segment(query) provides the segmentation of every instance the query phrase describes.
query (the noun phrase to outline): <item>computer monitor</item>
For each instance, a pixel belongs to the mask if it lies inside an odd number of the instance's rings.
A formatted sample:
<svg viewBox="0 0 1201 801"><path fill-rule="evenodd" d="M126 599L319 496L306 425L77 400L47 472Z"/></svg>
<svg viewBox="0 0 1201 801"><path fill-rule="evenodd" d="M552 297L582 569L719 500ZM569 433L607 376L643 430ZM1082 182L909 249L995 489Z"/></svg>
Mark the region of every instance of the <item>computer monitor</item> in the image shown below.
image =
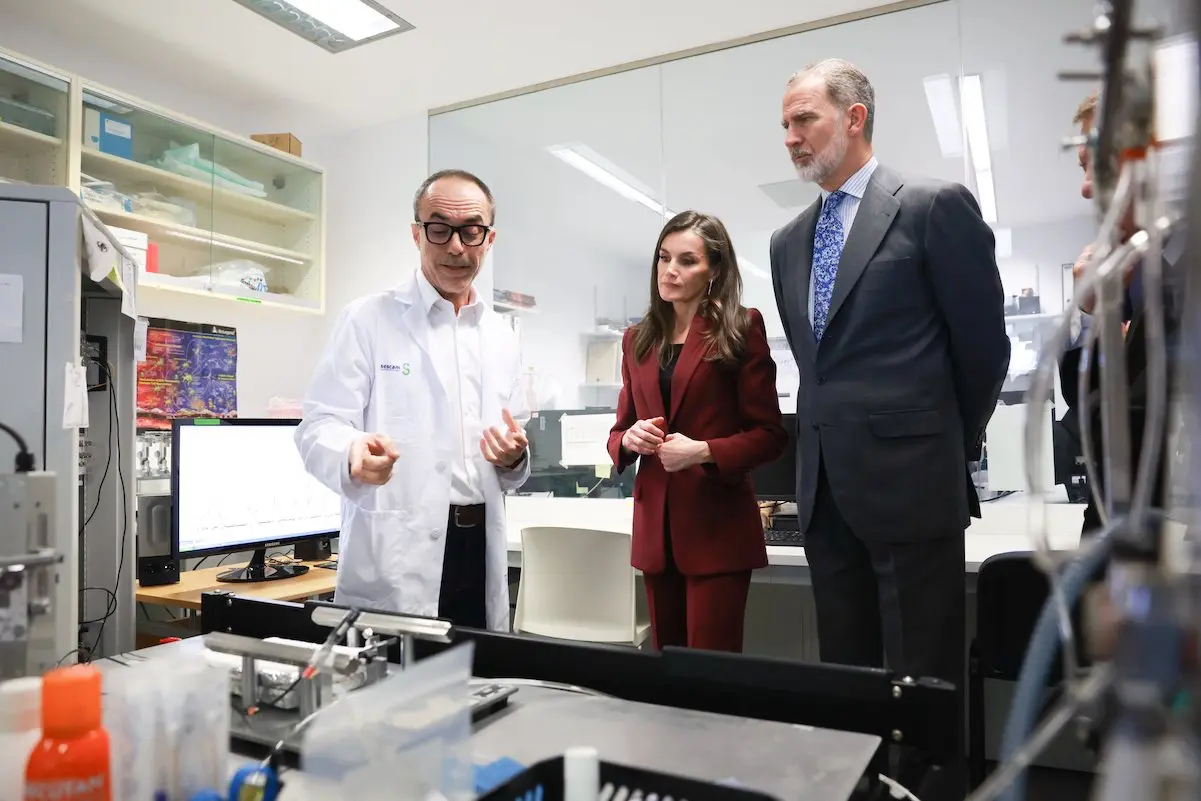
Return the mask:
<svg viewBox="0 0 1201 801"><path fill-rule="evenodd" d="M756 496L761 501L795 502L797 485L796 441L797 425L795 414L783 414L783 422L789 438L789 442L782 455L773 462L758 468L752 472L752 482Z"/></svg>
<svg viewBox="0 0 1201 801"><path fill-rule="evenodd" d="M253 550L249 565L219 574L218 581L235 582L265 581L302 575L309 569L304 565L266 564L267 548L338 536L341 523L341 497L317 481L305 469L293 438L298 421L278 419L182 419L173 421L171 482L173 531L181 560Z"/></svg>

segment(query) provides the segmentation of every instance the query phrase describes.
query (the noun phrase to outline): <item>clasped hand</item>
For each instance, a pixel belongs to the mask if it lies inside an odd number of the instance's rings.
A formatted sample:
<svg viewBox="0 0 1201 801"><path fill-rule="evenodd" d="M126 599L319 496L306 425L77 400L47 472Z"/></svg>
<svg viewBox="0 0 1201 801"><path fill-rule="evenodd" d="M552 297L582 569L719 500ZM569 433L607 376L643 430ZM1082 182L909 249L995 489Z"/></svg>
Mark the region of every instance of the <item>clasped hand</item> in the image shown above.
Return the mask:
<svg viewBox="0 0 1201 801"><path fill-rule="evenodd" d="M645 456L657 456L668 473L678 472L704 462L707 448L705 443L691 439L679 433L664 434L665 421L663 417L635 421L622 437L622 447L631 452Z"/></svg>

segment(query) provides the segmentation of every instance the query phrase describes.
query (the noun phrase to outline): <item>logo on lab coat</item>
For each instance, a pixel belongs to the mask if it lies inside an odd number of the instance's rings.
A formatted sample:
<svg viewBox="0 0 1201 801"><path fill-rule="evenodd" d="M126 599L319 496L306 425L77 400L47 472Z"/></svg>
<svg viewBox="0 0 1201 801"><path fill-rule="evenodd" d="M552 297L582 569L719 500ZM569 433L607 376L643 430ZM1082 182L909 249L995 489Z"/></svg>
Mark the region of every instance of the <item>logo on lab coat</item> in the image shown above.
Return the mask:
<svg viewBox="0 0 1201 801"><path fill-rule="evenodd" d="M386 363L380 364L379 369L383 372L396 372L406 376L410 374L411 370L409 363L406 362L401 364L392 364Z"/></svg>

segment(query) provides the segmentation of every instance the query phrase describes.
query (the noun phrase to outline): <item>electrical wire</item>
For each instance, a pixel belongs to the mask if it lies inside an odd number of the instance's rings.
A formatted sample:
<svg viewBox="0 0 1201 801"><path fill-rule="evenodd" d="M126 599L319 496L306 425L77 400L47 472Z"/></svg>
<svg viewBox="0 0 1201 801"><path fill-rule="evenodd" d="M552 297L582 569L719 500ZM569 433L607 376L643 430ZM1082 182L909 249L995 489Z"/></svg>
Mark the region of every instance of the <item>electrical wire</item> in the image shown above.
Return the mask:
<svg viewBox="0 0 1201 801"><path fill-rule="evenodd" d="M968 797L968 801L993 801L1018 785L1024 772L1034 760L1075 717L1081 709L1098 698L1112 685L1113 677L1111 668L1107 665L1100 665L1092 673L1082 684L1079 690L1064 695L1047 714L1032 735L1009 760L1001 762L993 773ZM1020 799L1025 799L1024 795L1016 795Z"/></svg>
<svg viewBox="0 0 1201 801"><path fill-rule="evenodd" d="M1057 583L1061 593L1059 600L1053 595L1046 600L1036 624L1020 670L1017 686L1011 702L1010 713L1003 734L999 762L1009 763L1019 751L1035 727L1051 666L1054 662L1060 641L1062 608L1070 606L1107 559L1112 550L1115 521L1111 521L1081 552L1078 559L1072 562ZM1015 773L1004 797L1009 801L1022 801L1025 797L1025 772L1023 768Z"/></svg>
<svg viewBox="0 0 1201 801"><path fill-rule="evenodd" d="M1073 298L1068 308L1083 307L1093 295L1102 277L1111 273L1113 260L1122 258L1109 248L1114 232L1129 203L1134 178L1129 170L1123 170L1114 193L1114 199L1102 221L1098 235L1093 244L1093 255L1077 282ZM1026 402L1032 408L1040 408L1051 399L1059 360L1071 336L1071 317L1066 313L1055 327L1050 341L1040 354L1031 385L1026 394ZM1043 427L1038 415L1029 415L1025 431L1026 454L1042 453ZM1043 481L1041 460L1027 460L1026 471L1028 485L1035 494L1042 494ZM1051 548L1048 535L1044 529L1042 539L1034 541L1036 558L1045 571L1052 567Z"/></svg>
<svg viewBox="0 0 1201 801"><path fill-rule="evenodd" d="M243 710L239 709L248 726L252 726L250 718L263 706L274 706L278 704L304 680L313 678L323 669L336 644L345 637L350 628L361 614L361 610L352 607L342 618L319 647L315 650L308 663L298 674L297 678L270 702ZM278 771L278 756L286 746L288 740L293 738L307 726L325 707L320 707L302 719L277 741L260 764L260 768L270 767Z"/></svg>
<svg viewBox="0 0 1201 801"><path fill-rule="evenodd" d="M101 617L90 620L84 620L79 622L79 626L85 626L101 624L115 613L118 607L116 594L109 589L102 587L85 587L80 590L80 596L87 592L103 592L106 596L106 611Z"/></svg>
<svg viewBox="0 0 1201 801"><path fill-rule="evenodd" d="M91 359L105 373L109 389L110 408L113 421L111 433L115 434L117 470L121 497L121 509L122 531L120 541L117 571L113 589L110 594L115 601L119 596L122 576L124 569L129 523L129 516L127 488L122 465L121 428L120 418L116 396L116 385L114 379L114 371L110 363ZM117 611L114 609L99 620L99 629L93 648L89 651L87 662L91 662L97 651L103 647L103 636L107 621ZM98 490L96 508L100 507L100 499ZM109 460L111 464L112 451L110 447ZM106 464L105 475L109 471Z"/></svg>
<svg viewBox="0 0 1201 801"><path fill-rule="evenodd" d="M13 439L17 447L17 453L15 459L15 472L19 473L32 472L35 468L35 459L24 438L14 429L4 423L0 423L0 430Z"/></svg>
<svg viewBox="0 0 1201 801"><path fill-rule="evenodd" d="M1161 437L1165 431L1168 404L1167 341L1165 320L1163 262L1161 230L1157 223L1159 204L1156 194L1146 199L1149 220L1135 220L1149 231L1149 242L1142 268L1146 363L1146 414L1131 505L1131 527L1136 532L1143 532L1146 513L1152 502L1151 493L1159 473L1159 461L1163 451ZM1149 190L1157 184L1155 161L1144 162L1144 189Z"/></svg>
<svg viewBox="0 0 1201 801"><path fill-rule="evenodd" d="M91 512L86 515L85 519L81 525L78 534L82 536L86 528L91 522L101 505L102 494L112 462L112 458L113 452L111 430L109 440L106 444L106 458L105 467L98 482L96 492L96 499Z"/></svg>

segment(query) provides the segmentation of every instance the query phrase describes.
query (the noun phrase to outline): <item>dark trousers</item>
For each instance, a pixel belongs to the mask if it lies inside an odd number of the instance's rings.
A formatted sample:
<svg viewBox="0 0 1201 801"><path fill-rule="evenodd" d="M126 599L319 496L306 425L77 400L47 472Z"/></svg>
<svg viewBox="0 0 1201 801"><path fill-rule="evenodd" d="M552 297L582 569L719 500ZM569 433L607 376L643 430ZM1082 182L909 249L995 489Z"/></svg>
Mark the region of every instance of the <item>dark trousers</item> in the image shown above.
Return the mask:
<svg viewBox="0 0 1201 801"><path fill-rule="evenodd" d="M483 505L468 507L452 507L448 518L439 602L438 617L450 620L454 625L483 629L487 629L486 598L486 533Z"/></svg>
<svg viewBox="0 0 1201 801"><path fill-rule="evenodd" d="M674 561L670 539L670 531L666 531L666 569L660 574L644 574L653 643L656 650L672 646L740 653L743 649L745 611L752 571L741 571L724 574L700 576L687 576L680 573Z"/></svg>
<svg viewBox="0 0 1201 801"><path fill-rule="evenodd" d="M813 518L804 540L814 591L822 662L874 667L888 666L901 675L939 678L962 686L966 669L965 555L964 532L948 532L946 536L910 543L863 542L848 526L833 499L823 467L819 476Z"/></svg>
<svg viewBox="0 0 1201 801"><path fill-rule="evenodd" d="M845 521L832 496L823 466L819 475L812 522L805 534L805 549L814 590L821 662L871 667L887 666L900 676L940 678L956 685L960 712L955 729L962 743L966 673L966 593L964 532L957 531L932 539L908 543L866 542L857 537ZM965 785L964 747L960 747L956 760L947 765L928 794L915 789L926 777L924 757L904 749L893 775L922 798L962 798Z"/></svg>

